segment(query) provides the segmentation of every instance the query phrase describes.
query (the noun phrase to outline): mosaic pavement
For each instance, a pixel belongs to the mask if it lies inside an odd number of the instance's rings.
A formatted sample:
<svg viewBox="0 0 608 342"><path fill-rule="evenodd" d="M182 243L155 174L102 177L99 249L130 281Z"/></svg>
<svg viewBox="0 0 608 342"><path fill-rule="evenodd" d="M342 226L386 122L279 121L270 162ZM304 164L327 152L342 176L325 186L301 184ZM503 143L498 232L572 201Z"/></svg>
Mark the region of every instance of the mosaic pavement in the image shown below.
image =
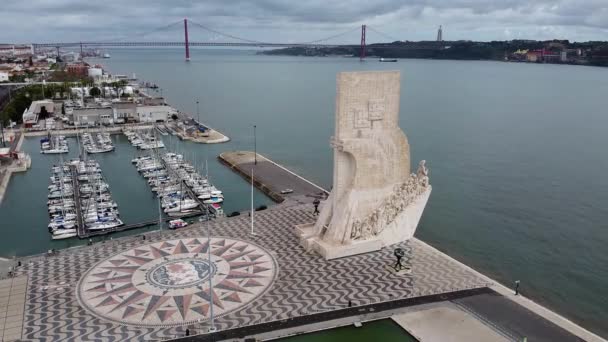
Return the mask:
<svg viewBox="0 0 608 342"><path fill-rule="evenodd" d="M166 339L184 335L187 326L194 331L205 329L209 314L209 299L213 297L215 323L220 330L338 309L346 307L350 299L354 306L489 285L474 274L442 255L414 240L400 245L405 250L413 271L410 275L399 276L387 270L386 266L394 263L392 249L330 261L303 251L292 231L294 225L313 221L310 206L275 209L256 213L256 236L249 235L249 217L237 217L210 223L212 233L210 262L205 227L155 234L144 241L140 238L118 239L110 242L64 252L54 257L34 259L19 270L19 275L28 275L22 338L26 340L94 340L101 341ZM214 291L210 293L208 283L211 276Z"/></svg>
<svg viewBox="0 0 608 342"><path fill-rule="evenodd" d="M95 315L117 323L152 326L161 326L182 325L207 320L210 314L210 300L212 297L215 309L214 316L218 317L241 308L263 294L273 282L276 272L275 262L268 252L257 246L240 240L224 238L214 238L209 242L204 238L191 238L159 242L130 249L105 260L95 266L86 273L78 286L78 298L81 304ZM210 280L214 284L211 292ZM210 251L211 259L207 256Z"/></svg>

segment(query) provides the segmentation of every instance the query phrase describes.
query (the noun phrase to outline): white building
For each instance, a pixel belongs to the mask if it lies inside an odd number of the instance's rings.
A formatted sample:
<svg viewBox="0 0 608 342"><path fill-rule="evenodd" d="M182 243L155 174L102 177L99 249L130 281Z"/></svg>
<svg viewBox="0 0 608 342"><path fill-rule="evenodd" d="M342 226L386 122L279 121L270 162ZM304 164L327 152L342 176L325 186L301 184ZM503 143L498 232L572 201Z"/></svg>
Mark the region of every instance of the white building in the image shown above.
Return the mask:
<svg viewBox="0 0 608 342"><path fill-rule="evenodd" d="M96 78L100 78L103 74L103 69L101 68L94 68L92 67L88 69L88 76L91 77Z"/></svg>
<svg viewBox="0 0 608 342"><path fill-rule="evenodd" d="M0 71L0 82L9 81L9 76L8 72L2 71Z"/></svg>
<svg viewBox="0 0 608 342"><path fill-rule="evenodd" d="M33 101L28 109L25 110L22 117L23 122L26 127L30 127L38 122L38 117L41 112L43 108L50 114L54 114L55 106L54 102L50 100L41 100L39 101Z"/></svg>
<svg viewBox="0 0 608 342"><path fill-rule="evenodd" d="M150 122L167 121L173 114L177 114L177 110L169 106L137 106L137 115L140 122Z"/></svg>
<svg viewBox="0 0 608 342"><path fill-rule="evenodd" d="M93 108L77 108L73 109L71 116L71 120L75 126L93 126L101 124L109 124L113 123L114 117L113 109L109 107L95 107Z"/></svg>

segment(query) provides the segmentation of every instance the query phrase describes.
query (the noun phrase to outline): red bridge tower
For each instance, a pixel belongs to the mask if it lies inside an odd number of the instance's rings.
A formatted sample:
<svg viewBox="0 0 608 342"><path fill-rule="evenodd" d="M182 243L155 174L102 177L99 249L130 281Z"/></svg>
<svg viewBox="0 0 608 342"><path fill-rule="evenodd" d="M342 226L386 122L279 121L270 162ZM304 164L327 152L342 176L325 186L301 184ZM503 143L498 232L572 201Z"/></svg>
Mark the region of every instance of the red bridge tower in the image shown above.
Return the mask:
<svg viewBox="0 0 608 342"><path fill-rule="evenodd" d="M186 61L190 61L189 44L188 33L188 29L187 18L184 18L184 26L185 44L185 57Z"/></svg>
<svg viewBox="0 0 608 342"><path fill-rule="evenodd" d="M362 25L361 28L361 36L360 55L360 61L362 61L365 59L366 55L366 25Z"/></svg>

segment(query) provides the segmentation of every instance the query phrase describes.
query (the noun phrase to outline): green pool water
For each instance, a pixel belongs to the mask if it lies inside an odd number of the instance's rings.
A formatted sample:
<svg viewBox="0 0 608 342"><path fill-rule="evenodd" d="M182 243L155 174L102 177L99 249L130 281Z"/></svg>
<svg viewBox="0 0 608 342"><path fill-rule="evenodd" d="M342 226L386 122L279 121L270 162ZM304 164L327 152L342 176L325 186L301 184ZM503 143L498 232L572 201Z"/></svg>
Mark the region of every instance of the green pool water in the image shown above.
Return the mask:
<svg viewBox="0 0 608 342"><path fill-rule="evenodd" d="M278 340L281 342L308 342L312 341L319 342L339 341L358 342L378 341L387 342L401 342L418 341L410 335L396 323L390 319L385 319L362 324L364 325L358 328L352 325L343 327L290 337Z"/></svg>

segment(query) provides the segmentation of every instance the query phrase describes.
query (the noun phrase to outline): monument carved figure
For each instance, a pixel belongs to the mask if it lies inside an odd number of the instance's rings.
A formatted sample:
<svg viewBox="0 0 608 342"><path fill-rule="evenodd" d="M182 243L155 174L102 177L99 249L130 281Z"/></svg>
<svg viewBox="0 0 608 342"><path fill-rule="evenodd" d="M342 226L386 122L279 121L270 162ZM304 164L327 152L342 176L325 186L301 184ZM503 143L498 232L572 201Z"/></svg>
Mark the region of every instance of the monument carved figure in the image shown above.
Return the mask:
<svg viewBox="0 0 608 342"><path fill-rule="evenodd" d="M410 150L408 140L398 124L400 93L400 72L347 72L338 74L335 125L335 135L329 140L334 152L333 188L327 200L323 203L321 211L314 226L297 228L304 247L320 252L328 259L371 251L412 237L430 194L429 173L425 161L421 161L415 174L410 172Z"/></svg>

